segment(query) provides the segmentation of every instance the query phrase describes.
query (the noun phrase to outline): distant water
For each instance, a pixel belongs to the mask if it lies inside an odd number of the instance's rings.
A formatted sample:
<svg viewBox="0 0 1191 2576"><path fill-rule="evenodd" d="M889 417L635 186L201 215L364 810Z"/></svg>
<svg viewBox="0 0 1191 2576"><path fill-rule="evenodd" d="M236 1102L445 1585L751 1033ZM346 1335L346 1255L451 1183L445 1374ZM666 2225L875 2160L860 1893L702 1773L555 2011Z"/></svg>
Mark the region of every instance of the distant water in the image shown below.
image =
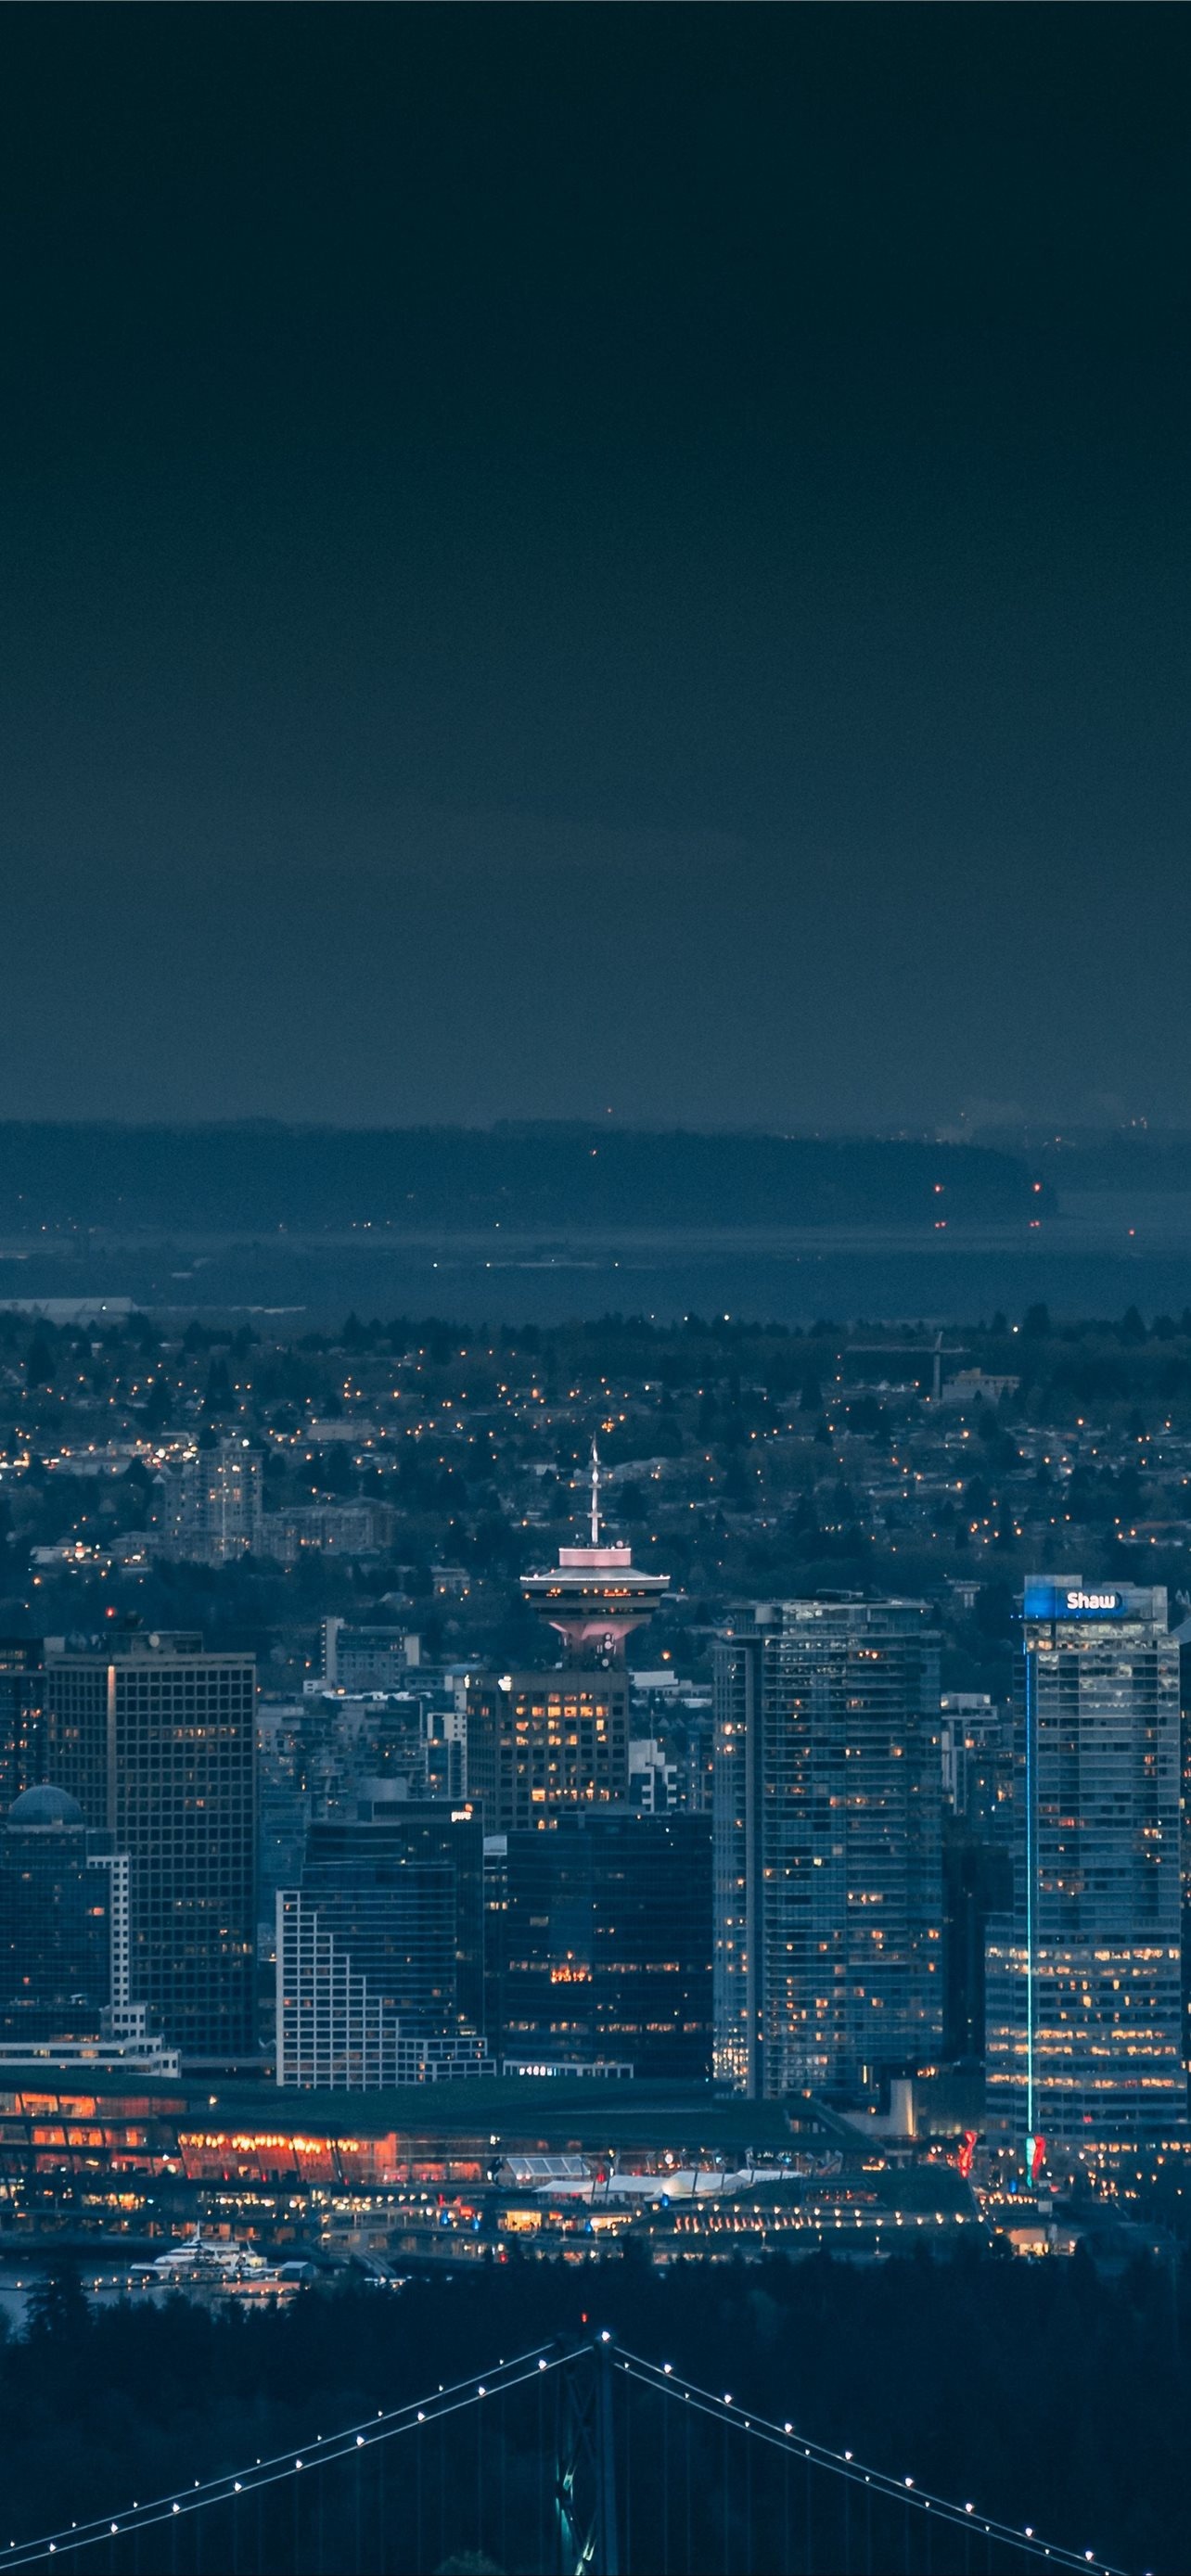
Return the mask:
<svg viewBox="0 0 1191 2576"><path fill-rule="evenodd" d="M286 1245L207 1242L199 1253L173 1246L91 1247L86 1260L0 1257L0 1298L129 1296L145 1308L274 1310L280 1332L339 1322L352 1309L365 1318L438 1314L465 1322L548 1324L620 1311L667 1322L691 1312L806 1325L818 1319L975 1321L1001 1308L1012 1321L1037 1301L1059 1316L1118 1316L1132 1303L1148 1315L1191 1306L1191 1223L1129 1233L1123 1219L1111 1224L1054 1226L1032 1240L1018 1228L952 1235L946 1243L857 1229L847 1236L639 1237L617 1244L510 1242L490 1249L471 1238L425 1247L375 1239L366 1247L340 1240Z"/></svg>
<svg viewBox="0 0 1191 2576"><path fill-rule="evenodd" d="M990 1251L969 1254L885 1254L875 1250L775 1258L751 1251L705 1259L541 1267L513 1267L496 1272L446 1260L436 1268L393 1272L388 1298L377 1304L377 1278L345 1271L334 1292L310 1282L311 1304L327 1302L331 1312L444 1314L467 1322L521 1320L547 1324L620 1312L668 1322L693 1312L808 1326L818 1319L975 1321L1000 1309L1017 1321L1034 1302L1045 1302L1056 1316L1119 1316L1132 1303L1146 1313L1179 1312L1191 1302L1191 1258L1042 1257Z"/></svg>
<svg viewBox="0 0 1191 2576"><path fill-rule="evenodd" d="M76 2269L85 2296L93 2306L108 2307L128 2298L137 2306L159 2306L180 2296L207 2304L231 2297L256 2304L266 2299L285 2299L294 2293L290 2283L235 2284L207 2280L133 2281L127 2265L119 2267L97 2247L89 2254L72 2253L68 2259ZM0 2265L0 2314L13 2337L25 2330L33 2287L45 2276L46 2264L12 2258Z"/></svg>
<svg viewBox="0 0 1191 2576"><path fill-rule="evenodd" d="M45 2277L45 2264L10 2262L0 2268L0 2312L11 2336L21 2335L26 2325L31 2291L38 2280ZM102 2306L114 2305L120 2298L133 2296L127 2269L117 2271L111 2264L72 2256L72 2262L77 2262L80 2282L89 2302ZM172 2293L158 2286L138 2287L135 2292L136 2302L158 2304Z"/></svg>

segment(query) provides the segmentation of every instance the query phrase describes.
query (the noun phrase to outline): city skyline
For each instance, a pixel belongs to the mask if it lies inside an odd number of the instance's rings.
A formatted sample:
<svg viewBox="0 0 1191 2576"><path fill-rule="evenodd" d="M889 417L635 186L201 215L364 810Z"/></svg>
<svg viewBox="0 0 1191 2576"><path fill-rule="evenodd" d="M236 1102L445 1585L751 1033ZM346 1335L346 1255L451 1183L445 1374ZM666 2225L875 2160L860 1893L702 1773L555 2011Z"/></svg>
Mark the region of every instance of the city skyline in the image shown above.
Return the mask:
<svg viewBox="0 0 1191 2576"><path fill-rule="evenodd" d="M374 2576L913 2576L1186 2576L1191 2294L1191 1076L1178 960L1188 852L1188 8L419 0L182 8L0 10L5 248L0 1098L0 2456L12 2568Z"/></svg>
<svg viewBox="0 0 1191 2576"><path fill-rule="evenodd" d="M333 2466L354 2383L334 2337L365 2279L356 2343L375 2356L378 2322L425 2290L462 2378L468 2297L484 2285L485 2474L449 2488L503 2565L544 2571L516 2481L557 2472L541 2425L521 2448L496 2405L493 2357L544 2303L552 2334L582 2300L632 2352L649 2352L702 2278L719 2303L717 2359L739 2393L760 2314L818 2316L808 2351L845 2328L838 2457L884 2459L895 2381L918 2427L923 2359L898 2358L906 2331L987 2341L1015 2281L1066 2274L1087 2336L1120 2331L1119 2302L1157 2299L1169 2335L1191 2143L1186 2111L1182 1701L1191 1516L1191 1315L1076 1327L1036 1310L958 1332L624 1320L466 1335L429 1319L304 1332L282 1318L0 1316L0 1575L6 1816L0 1821L0 2300L30 2301L3 2361L19 2410L42 2352L106 2354L110 2306L132 2357L173 2313L241 2305L275 2341L264 2380L314 2321L326 2500L304 2525L313 2566L352 2570ZM1178 2558L1130 2539L1150 2519L1113 2470L1119 2415L1090 2462L1059 2441L1046 2391L1034 2402L1039 2452L998 2471L971 2446L991 2407L968 2373L930 2507L935 2534L972 2486L1019 2527L1028 2512L1069 2533L1098 2473L1107 2570ZM101 2501L125 2530L108 2451L65 2440L58 2483L80 2530ZM230 2482L209 2484L206 2364L187 2380L188 2507L212 2534ZM634 2433L633 2497L619 2489L627 2562L690 2571L627 2541L662 2504L667 2472ZM857 2565L823 2489L811 2569ZM763 2365L794 2406L792 2325L773 2326ZM265 2504L258 2556L281 2576L294 2526ZM725 2283L749 2281L752 2343L724 2320ZM807 2566L745 2535L741 2568ZM386 2441L384 2404L342 2438ZM148 2438L157 2396L139 2396L131 2439ZM31 2467L26 2521L52 2510ZM256 2498L247 2458L229 2495Z"/></svg>

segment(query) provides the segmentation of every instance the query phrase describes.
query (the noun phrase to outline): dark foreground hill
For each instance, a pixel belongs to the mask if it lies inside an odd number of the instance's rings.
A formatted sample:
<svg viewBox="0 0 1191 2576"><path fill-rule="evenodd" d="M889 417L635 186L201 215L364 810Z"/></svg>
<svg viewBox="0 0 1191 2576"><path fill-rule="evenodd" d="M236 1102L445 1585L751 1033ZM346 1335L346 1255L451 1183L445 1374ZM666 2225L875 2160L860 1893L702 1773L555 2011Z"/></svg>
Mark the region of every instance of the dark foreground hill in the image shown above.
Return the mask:
<svg viewBox="0 0 1191 2576"><path fill-rule="evenodd" d="M606 2325L630 2352L673 2363L675 2371L884 2470L1132 2571L1185 2576L1189 2312L1185 2277L1147 2263L1103 2279L1084 2257L1029 2265L973 2252L950 2262L899 2258L870 2269L830 2261L691 2264L655 2274L629 2255L588 2266L475 2264L454 2279L413 2280L396 2295L367 2288L308 2292L283 2312L202 2307L178 2297L162 2307L85 2311L77 2284L53 2275L36 2295L27 2341L0 2344L0 2441L8 2535L29 2535L306 2445L582 2324ZM434 2570L463 2565L525 2576L556 2563L549 2519L539 2525L540 2488L524 2447L503 2458L494 2415L479 2452L475 2425L457 2417L421 2479L415 2453L393 2450L387 2490L366 2489L364 2529L329 2481L323 2501L304 2480L301 2551L293 2493L280 2486L273 2514L244 2534L244 2555L189 2546L134 2560L144 2576L222 2567ZM633 2446L620 2425L618 2475L640 2519L668 2466L685 2474L691 2514L673 2517L669 2549L639 2558L637 2567L721 2568L766 2576L785 2564L823 2571L841 2564L821 2520L794 2551L780 2529L759 2541L762 2478L747 2501L737 2477L731 2529L724 2506L725 2452L719 2438L638 2420ZM491 2540L482 2562L451 2550L451 2507L457 2495L470 2508L479 2484L488 2500ZM914 2561L941 2576L979 2576L984 2549L951 2553L943 2536ZM550 2412L521 2430L546 2449ZM794 2537L803 2532L803 2489L793 2487ZM883 2571L912 2561L870 2554ZM427 2547L413 2554L424 2506Z"/></svg>

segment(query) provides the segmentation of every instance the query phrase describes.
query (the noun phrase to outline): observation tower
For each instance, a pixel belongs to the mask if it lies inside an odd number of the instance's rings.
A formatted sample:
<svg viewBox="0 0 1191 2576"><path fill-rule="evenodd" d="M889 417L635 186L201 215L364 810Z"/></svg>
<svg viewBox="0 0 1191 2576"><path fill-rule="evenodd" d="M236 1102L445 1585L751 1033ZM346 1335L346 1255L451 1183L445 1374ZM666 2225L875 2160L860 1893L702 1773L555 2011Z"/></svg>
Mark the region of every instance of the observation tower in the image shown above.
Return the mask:
<svg viewBox="0 0 1191 2576"><path fill-rule="evenodd" d="M600 1467L596 1442L592 1440L590 1545L560 1548L557 1568L551 1571L527 1574L521 1578L522 1599L562 1636L570 1663L623 1662L626 1636L650 1617L669 1587L669 1576L644 1572L634 1566L628 1544L600 1544Z"/></svg>

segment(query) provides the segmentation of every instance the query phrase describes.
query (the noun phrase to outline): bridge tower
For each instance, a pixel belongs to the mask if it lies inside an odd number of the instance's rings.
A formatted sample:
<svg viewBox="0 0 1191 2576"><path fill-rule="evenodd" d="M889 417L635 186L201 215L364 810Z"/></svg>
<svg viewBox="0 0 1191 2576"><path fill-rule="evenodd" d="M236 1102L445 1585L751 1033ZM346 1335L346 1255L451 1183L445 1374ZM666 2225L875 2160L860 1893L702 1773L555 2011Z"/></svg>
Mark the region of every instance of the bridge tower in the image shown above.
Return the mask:
<svg viewBox="0 0 1191 2576"><path fill-rule="evenodd" d="M557 2372L555 2491L558 2576L620 2576L618 2539L612 2372L612 2336L605 2331L576 2346L574 2364Z"/></svg>

